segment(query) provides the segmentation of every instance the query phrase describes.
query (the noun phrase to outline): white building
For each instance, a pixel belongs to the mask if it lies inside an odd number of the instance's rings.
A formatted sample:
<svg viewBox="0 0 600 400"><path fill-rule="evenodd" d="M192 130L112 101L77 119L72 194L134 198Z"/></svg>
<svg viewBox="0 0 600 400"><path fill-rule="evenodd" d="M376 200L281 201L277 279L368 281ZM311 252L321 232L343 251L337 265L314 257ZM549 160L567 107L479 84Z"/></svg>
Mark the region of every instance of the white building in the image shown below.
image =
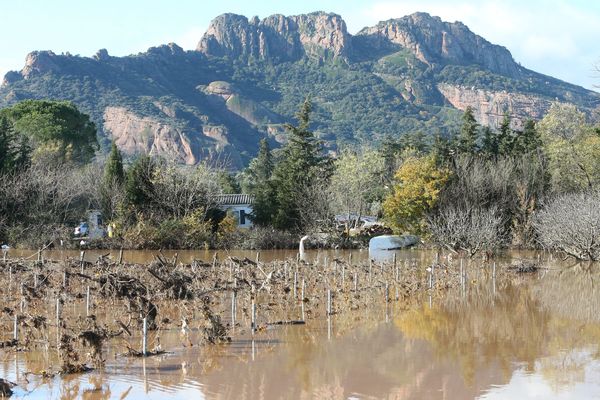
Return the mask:
<svg viewBox="0 0 600 400"><path fill-rule="evenodd" d="M226 194L217 196L217 204L221 210L232 213L239 228L249 228L253 226L251 219L249 218L253 210L252 206L253 202L252 196L245 194Z"/></svg>

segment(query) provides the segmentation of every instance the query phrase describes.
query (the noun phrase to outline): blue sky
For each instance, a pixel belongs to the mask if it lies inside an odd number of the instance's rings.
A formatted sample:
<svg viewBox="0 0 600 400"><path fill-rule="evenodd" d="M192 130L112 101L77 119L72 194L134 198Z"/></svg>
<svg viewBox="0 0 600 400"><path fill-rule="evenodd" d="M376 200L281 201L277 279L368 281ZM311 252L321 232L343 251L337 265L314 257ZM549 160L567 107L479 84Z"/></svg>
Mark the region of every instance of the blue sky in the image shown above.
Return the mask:
<svg viewBox="0 0 600 400"><path fill-rule="evenodd" d="M344 17L351 34L378 21L402 16L417 11L425 11L449 21L461 20L474 31L492 42L506 46L518 62L531 69L590 88L600 84L600 74L594 72L593 66L600 61L600 0L352 0L254 1L222 0L218 1L190 0L106 0L102 1L46 0L0 0L0 38L0 77L9 70L18 70L22 68L26 54L33 50L49 50L91 56L100 48L106 48L111 55L127 55L144 51L149 47L173 41L186 49L194 48L212 18L224 12L232 12L262 18L274 13L295 14L321 10L338 13Z"/></svg>

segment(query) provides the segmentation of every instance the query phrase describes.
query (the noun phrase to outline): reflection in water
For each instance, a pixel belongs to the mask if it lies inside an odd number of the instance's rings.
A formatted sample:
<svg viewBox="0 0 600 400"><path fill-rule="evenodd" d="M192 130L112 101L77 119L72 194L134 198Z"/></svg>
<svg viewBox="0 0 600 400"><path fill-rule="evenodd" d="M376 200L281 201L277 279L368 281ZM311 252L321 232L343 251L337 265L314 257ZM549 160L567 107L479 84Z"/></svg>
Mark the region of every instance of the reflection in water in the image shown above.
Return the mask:
<svg viewBox="0 0 600 400"><path fill-rule="evenodd" d="M18 397L71 399L146 398L269 399L295 398L304 399L382 398L395 399L451 399L600 398L600 326L597 313L600 303L596 290L599 275L598 267L562 265L554 261L538 274L494 282L485 275L471 273L464 294L460 288L432 301L426 291L414 306L398 303L333 316L328 320L312 320L305 326L278 327L251 337L239 336L229 345L184 348L177 329L160 332L161 345L173 353L146 359L125 358L114 354L122 348L117 341L109 346L106 369L100 372L45 379L38 375L24 375L24 371L39 372L49 369L58 357L55 350L24 353L0 353L0 376L19 383ZM404 252L397 258L402 263L414 256L417 260L430 259L432 255L424 252ZM198 343L195 332L191 332L191 342Z"/></svg>

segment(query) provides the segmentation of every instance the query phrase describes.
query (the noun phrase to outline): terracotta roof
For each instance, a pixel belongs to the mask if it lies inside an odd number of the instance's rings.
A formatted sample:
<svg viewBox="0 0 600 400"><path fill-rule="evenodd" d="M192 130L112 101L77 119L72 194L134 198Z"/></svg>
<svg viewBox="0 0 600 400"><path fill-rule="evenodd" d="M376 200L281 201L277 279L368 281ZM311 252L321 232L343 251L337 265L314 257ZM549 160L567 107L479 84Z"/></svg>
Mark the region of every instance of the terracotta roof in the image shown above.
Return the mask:
<svg viewBox="0 0 600 400"><path fill-rule="evenodd" d="M245 194L224 194L216 196L217 204L224 206L231 205L242 205L253 204L253 199L251 195Z"/></svg>

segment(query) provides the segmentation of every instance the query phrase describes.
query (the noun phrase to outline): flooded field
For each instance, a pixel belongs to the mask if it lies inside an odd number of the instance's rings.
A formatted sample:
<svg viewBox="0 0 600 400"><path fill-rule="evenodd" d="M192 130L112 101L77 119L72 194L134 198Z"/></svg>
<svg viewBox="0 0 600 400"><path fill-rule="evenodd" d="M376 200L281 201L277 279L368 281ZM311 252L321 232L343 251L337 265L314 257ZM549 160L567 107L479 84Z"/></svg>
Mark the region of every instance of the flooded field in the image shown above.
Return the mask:
<svg viewBox="0 0 600 400"><path fill-rule="evenodd" d="M179 262L190 263L194 260L200 260L211 261L215 255L221 259L231 257L255 259L257 254L260 253L260 259L265 262L289 259L296 259L299 250L289 250L264 250L259 252L251 250L165 250L161 251L167 258L177 255ZM323 262L326 256L330 261L336 258L347 260L350 256L355 261L366 261L370 258L368 250L307 250L306 254L309 261L316 261ZM126 263L148 263L153 261L158 252L145 250L123 250L122 255L122 261ZM63 260L69 258L79 259L81 254L80 250L46 250L41 253L43 257L54 260ZM113 259L118 259L121 254L120 250L96 250L85 250L85 260L95 262L99 256L108 255ZM38 251L32 250L11 249L9 254L12 257L36 260L38 256ZM397 258L413 258L417 256L414 251L397 251Z"/></svg>
<svg viewBox="0 0 600 400"><path fill-rule="evenodd" d="M599 267L558 261L547 254L512 254L492 262L457 260L440 256L431 274L436 255L428 251L404 251L396 253L396 261L369 263L368 253L310 253L309 263L297 263L293 251L286 263L278 255L263 252L256 267L256 253L218 254L215 266L212 251L203 255L179 253L178 268L166 260L171 275L160 269L153 272L165 279L176 272L197 277L186 285L193 297L174 292L137 265L85 264L82 275L79 263L47 263L32 270L0 270L2 305L23 317L19 321L19 346L0 349L0 377L15 383L13 398L106 399L110 398L303 399L591 399L600 398L600 298L597 292ZM165 352L145 358L131 355L142 348L142 328L138 319L152 309L111 292L100 278L117 272L140 280L147 291L138 295L156 305L155 329L148 330L147 351ZM81 331L106 329L116 332L120 321L132 332L104 339L100 356L91 347L72 342L80 362L94 368L90 373L58 374L64 362L63 334L75 337ZM0 317L2 343L13 339L15 319L5 309ZM213 344L207 342L217 325L207 324L210 315L219 316L227 333ZM34 329L36 315L46 317L44 328ZM18 283L38 289L21 295ZM149 263L156 253L141 261L129 259L124 255L125 262ZM99 256L87 253L89 262ZM91 293L88 307L87 287Z"/></svg>

